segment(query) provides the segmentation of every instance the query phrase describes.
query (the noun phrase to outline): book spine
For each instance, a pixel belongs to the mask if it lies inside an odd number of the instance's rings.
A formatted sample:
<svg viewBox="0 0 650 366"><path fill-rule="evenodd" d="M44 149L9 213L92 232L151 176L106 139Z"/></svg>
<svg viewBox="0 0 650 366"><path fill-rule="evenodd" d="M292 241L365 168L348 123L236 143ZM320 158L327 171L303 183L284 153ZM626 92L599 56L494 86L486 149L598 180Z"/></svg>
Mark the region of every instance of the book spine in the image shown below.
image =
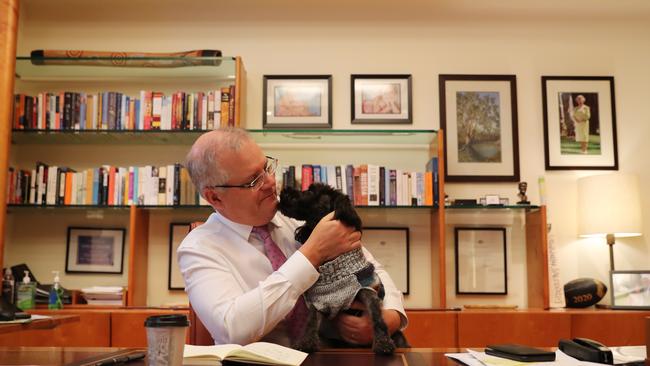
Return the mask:
<svg viewBox="0 0 650 366"><path fill-rule="evenodd" d="M222 128L228 126L229 118L229 107L231 95L230 94L230 87L222 87L221 90L221 105L220 112L221 110L220 120L220 124Z"/></svg>
<svg viewBox="0 0 650 366"><path fill-rule="evenodd" d="M385 174L386 170L385 167L381 166L382 167L379 167L379 203L380 206L385 206L386 204L386 183Z"/></svg>
<svg viewBox="0 0 650 366"><path fill-rule="evenodd" d="M368 206L379 206L379 193L380 189L379 182L379 166L371 164L367 164L367 174Z"/></svg>
<svg viewBox="0 0 650 366"><path fill-rule="evenodd" d="M301 189L302 191L306 191L313 182L313 166L308 164L304 164L302 165L301 184Z"/></svg>
<svg viewBox="0 0 650 366"><path fill-rule="evenodd" d="M151 125L151 130L160 130L161 128L162 109L163 99L163 93L159 92L152 92L152 96Z"/></svg>
<svg viewBox="0 0 650 366"><path fill-rule="evenodd" d="M235 104L236 100L235 85L231 85L229 89L230 97L228 105L228 126L234 126L238 125L238 121L235 121Z"/></svg>

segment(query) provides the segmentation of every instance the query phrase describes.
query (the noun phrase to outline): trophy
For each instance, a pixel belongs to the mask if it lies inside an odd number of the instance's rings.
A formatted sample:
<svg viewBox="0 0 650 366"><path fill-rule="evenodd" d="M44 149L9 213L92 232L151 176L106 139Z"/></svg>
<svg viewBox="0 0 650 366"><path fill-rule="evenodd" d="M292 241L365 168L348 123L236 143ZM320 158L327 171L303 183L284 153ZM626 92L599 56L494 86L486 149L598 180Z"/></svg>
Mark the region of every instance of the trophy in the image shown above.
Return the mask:
<svg viewBox="0 0 650 366"><path fill-rule="evenodd" d="M519 182L518 186L519 192L517 195L520 199L520 201L516 203L522 205L527 205L531 203L527 199L526 191L527 189L527 182L523 181Z"/></svg>

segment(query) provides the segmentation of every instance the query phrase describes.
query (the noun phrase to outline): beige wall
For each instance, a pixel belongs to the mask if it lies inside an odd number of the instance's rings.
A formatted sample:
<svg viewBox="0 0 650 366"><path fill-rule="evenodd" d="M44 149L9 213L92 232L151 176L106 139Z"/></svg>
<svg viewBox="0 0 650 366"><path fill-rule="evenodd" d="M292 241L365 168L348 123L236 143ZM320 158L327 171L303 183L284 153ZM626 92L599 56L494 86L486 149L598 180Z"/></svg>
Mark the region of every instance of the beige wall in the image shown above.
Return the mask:
<svg viewBox="0 0 650 366"><path fill-rule="evenodd" d="M529 196L535 204L539 202L537 179L543 175L547 180L549 222L554 226L551 234L558 251L562 283L577 277L596 277L607 283L608 257L605 243L577 239L575 190L577 177L596 173L571 171L549 172L544 171L542 112L540 75L611 75L615 77L619 162L620 170L639 174L642 188L650 186L649 155L650 117L645 108L650 100L650 6L644 1L619 1L612 5L581 1L562 2L555 0L541 3L526 1L439 1L423 2L355 1L353 5L340 1L314 3L285 1L269 2L260 0L223 2L115 1L101 3L82 1L24 1L18 50L23 56L38 48L73 49L172 51L206 48L222 49L224 54L242 56L248 72L247 127L260 129L262 110L262 74L333 74L334 128L350 128L349 75L353 73L409 73L413 75L413 125L406 128L439 128L438 73L476 74L517 74L521 179L529 182ZM616 263L618 269L649 269L650 193L642 191L645 237L621 240L616 244ZM476 197L491 193L502 195L516 202L517 184L447 184L450 197ZM166 287L154 273L166 272L166 259L156 254L161 263L150 263L149 302L153 305L179 299L167 295ZM430 294L420 290L406 299L410 307L430 307ZM504 218L514 245L521 244L516 219ZM151 250L164 247L165 238L153 232ZM415 287L426 288L429 278L416 278ZM504 301L526 305L517 295ZM511 275L513 281L522 281L522 270ZM167 227L156 220L152 228ZM7 253L7 264L15 257ZM454 276L448 276L452 290Z"/></svg>

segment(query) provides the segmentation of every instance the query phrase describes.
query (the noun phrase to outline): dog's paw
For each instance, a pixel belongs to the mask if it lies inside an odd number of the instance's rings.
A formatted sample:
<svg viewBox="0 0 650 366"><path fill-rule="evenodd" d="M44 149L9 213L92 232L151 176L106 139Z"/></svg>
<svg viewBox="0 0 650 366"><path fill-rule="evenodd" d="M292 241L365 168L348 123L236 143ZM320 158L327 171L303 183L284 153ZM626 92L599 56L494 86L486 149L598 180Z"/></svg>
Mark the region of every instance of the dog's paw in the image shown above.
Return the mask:
<svg viewBox="0 0 650 366"><path fill-rule="evenodd" d="M390 338L386 337L379 337L381 338L376 338L373 342L373 352L377 354L393 354L396 348L394 344Z"/></svg>
<svg viewBox="0 0 650 366"><path fill-rule="evenodd" d="M292 344L291 348L304 352L308 353L312 353L318 351L320 347L320 345L318 339L309 338L305 338L298 341L293 344Z"/></svg>

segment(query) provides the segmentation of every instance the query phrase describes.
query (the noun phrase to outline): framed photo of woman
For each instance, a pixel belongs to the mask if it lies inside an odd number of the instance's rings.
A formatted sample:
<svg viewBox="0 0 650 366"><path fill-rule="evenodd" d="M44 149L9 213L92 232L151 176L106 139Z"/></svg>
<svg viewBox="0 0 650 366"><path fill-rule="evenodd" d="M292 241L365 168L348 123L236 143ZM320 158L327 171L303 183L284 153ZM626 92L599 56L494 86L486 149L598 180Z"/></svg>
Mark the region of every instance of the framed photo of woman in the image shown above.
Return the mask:
<svg viewBox="0 0 650 366"><path fill-rule="evenodd" d="M542 76L542 85L545 155L546 170L618 170L617 141L616 128L614 78L609 76L594 77L582 76Z"/></svg>

